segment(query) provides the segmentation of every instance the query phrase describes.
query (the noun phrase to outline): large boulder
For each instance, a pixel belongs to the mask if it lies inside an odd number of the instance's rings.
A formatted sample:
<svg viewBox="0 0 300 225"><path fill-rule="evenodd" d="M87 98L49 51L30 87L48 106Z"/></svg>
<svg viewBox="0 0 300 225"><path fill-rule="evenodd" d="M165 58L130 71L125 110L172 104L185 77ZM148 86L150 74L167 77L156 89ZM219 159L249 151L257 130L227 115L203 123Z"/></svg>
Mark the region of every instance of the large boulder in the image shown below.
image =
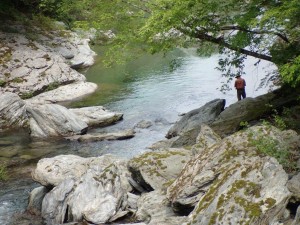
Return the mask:
<svg viewBox="0 0 300 225"><path fill-rule="evenodd" d="M43 31L36 27L31 27L31 31L26 30L25 26L18 26L10 24L11 29L17 29L19 32L10 33L0 32L0 55L1 59L0 68L0 75L1 85L0 89L6 92L14 92L25 98L28 98L39 93L55 88L60 85L72 83L86 80L85 76L70 67L71 66L80 63L80 67L86 67L92 65L94 61L95 52L90 49L88 39L82 39L74 33L57 29L57 31ZM35 38L29 38L31 33ZM73 92L76 98L77 93Z"/></svg>
<svg viewBox="0 0 300 225"><path fill-rule="evenodd" d="M149 152L145 153L133 158L129 162L129 168L135 181L139 184L146 190L166 189L172 181L177 178L186 162L190 161L191 155L191 151L184 149L170 149L154 152Z"/></svg>
<svg viewBox="0 0 300 225"><path fill-rule="evenodd" d="M133 190L129 182L130 173L127 169L127 161L111 155L107 155L99 157L83 158L78 156L68 155L63 155L52 158L40 160L36 169L33 173L33 179L46 186L55 186L51 191L46 194L43 200L41 214L47 224L61 224L65 221L72 222L82 221L84 219L94 224L104 223L113 221L125 215L129 212L127 198L127 193Z"/></svg>
<svg viewBox="0 0 300 225"><path fill-rule="evenodd" d="M36 97L30 100L22 100L17 94L5 92L0 95L0 130L16 129L25 128L29 130L32 137L44 138L47 137L58 137L60 136L67 137L84 134L87 132L88 126L105 126L113 124L122 119L123 114L108 111L102 106L89 107L76 109L68 109L63 106L55 104L47 104L36 96ZM97 136L93 135L86 136L82 138L82 141L89 140L120 139L130 138L134 136L133 130L114 134L102 134ZM77 140L81 138L80 136L77 136Z"/></svg>
<svg viewBox="0 0 300 225"><path fill-rule="evenodd" d="M224 110L220 114L210 126L218 134L222 137L225 137L239 130L241 122L249 122L258 120L262 118L266 115L271 114L275 110L282 111L283 107L288 107L297 104L298 98L300 92L299 88L287 88L283 87L272 92L259 96L255 98L246 98L231 105Z"/></svg>
<svg viewBox="0 0 300 225"><path fill-rule="evenodd" d="M79 156L73 155L61 155L51 158L44 158L39 161L35 169L32 173L32 178L36 181L45 186L56 186L60 183L65 179L70 178L79 178L90 168L96 167L100 165L105 168L115 161L119 160L119 158L115 156L111 155L106 155L101 157L97 157L85 158Z"/></svg>
<svg viewBox="0 0 300 225"><path fill-rule="evenodd" d="M4 55L7 56L0 66L0 79L5 82L1 89L7 92L15 92L24 97L27 98L37 93L42 92L50 86L74 82L77 81L85 81L85 76L70 68L65 59L62 57L50 47L43 45L37 40L33 41L26 38L25 35L18 33L4 33L0 32L1 43L0 46Z"/></svg>
<svg viewBox="0 0 300 225"><path fill-rule="evenodd" d="M32 137L47 137L68 136L81 134L85 134L87 131L88 125L80 119L73 113L66 108L62 106L54 104L45 104L43 105L31 105L27 106L27 112L30 119L29 119L31 134Z"/></svg>
<svg viewBox="0 0 300 225"><path fill-rule="evenodd" d="M280 164L273 158L262 154L263 148L268 148L268 143L273 146L273 152L276 149L286 149L295 148L294 142L286 141L286 133L270 126L257 126L241 131L223 139L205 150L201 150L197 156L187 163L179 177L170 186L167 191L167 195L171 202L175 211L189 215L188 224L218 224L226 221L230 224L235 224L237 220L242 224L276 224L284 215L287 203L291 195L287 187L288 176ZM290 133L291 138L293 141L298 134Z"/></svg>
<svg viewBox="0 0 300 225"><path fill-rule="evenodd" d="M197 109L195 109L187 113L178 121L171 127L166 135L167 138L169 138L177 136L182 133L184 133L192 129L200 127L202 123L204 123L208 124L211 122L213 122L216 117L224 110L225 104L225 100L223 99L216 99L207 103L203 106Z"/></svg>

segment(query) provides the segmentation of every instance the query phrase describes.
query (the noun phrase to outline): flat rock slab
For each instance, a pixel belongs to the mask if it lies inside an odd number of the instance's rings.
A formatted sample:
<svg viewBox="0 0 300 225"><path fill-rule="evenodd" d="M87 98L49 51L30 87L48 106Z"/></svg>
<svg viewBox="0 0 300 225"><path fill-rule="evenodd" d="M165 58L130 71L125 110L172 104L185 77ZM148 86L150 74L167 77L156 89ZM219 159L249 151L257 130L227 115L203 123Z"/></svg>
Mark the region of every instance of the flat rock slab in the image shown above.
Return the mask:
<svg viewBox="0 0 300 225"><path fill-rule="evenodd" d="M89 82L78 82L74 83L58 87L58 88L38 95L30 99L26 100L26 102L41 104L52 103L64 102L74 100L92 93L97 89L97 84Z"/></svg>
<svg viewBox="0 0 300 225"><path fill-rule="evenodd" d="M127 130L113 133L94 134L78 135L77 135L65 138L67 139L67 140L83 142L91 142L109 140L109 141L114 140L121 140L128 139L134 137L135 132L131 129Z"/></svg>
<svg viewBox="0 0 300 225"><path fill-rule="evenodd" d="M113 124L123 118L123 114L122 113L112 112L109 111L102 106L92 106L94 107L89 107L69 109L69 110L75 114L82 120L88 124L90 126L105 126Z"/></svg>

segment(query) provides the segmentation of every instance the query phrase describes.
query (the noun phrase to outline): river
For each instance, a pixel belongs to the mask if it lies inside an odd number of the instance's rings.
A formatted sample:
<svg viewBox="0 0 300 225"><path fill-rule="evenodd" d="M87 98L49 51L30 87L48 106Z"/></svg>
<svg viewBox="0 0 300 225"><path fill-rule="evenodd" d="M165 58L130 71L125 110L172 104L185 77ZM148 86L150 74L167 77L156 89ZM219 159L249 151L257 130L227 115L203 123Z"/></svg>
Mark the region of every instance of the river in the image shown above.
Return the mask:
<svg viewBox="0 0 300 225"><path fill-rule="evenodd" d="M110 68L105 68L102 63L101 48L95 49L98 54L95 65L85 71L87 80L98 84L98 90L90 96L72 103L72 107L77 107L97 105L104 105L108 110L124 113L123 120L111 127L92 129L88 132L108 132L132 128L141 121L146 121L152 125L148 129L135 128L136 134L132 139L120 141L110 141L87 143L80 143L61 140L54 140L35 142L31 141L27 135L21 132L0 136L0 159L4 160L8 157L13 160L18 160L27 163L35 164L38 159L45 157L50 157L61 154L74 154L86 157L93 156L98 156L108 153L116 154L122 157L129 158L146 151L154 143L163 139L169 128L179 119L181 114L202 106L207 102L217 98L226 98L226 106L236 102L236 91L232 90L224 94L219 90L223 82L227 82L216 69L219 55L215 55L208 58L200 57L194 54L194 50L177 50L165 56L159 55L145 55L128 63ZM29 191L38 185L30 179L14 174L18 178L2 184L0 191L0 224L5 225L10 224L10 219L14 213L23 211L26 207ZM258 67L254 67L255 59L250 59L246 62L245 73L247 97L254 97L266 93L268 88L257 89L261 78L274 67L263 61Z"/></svg>

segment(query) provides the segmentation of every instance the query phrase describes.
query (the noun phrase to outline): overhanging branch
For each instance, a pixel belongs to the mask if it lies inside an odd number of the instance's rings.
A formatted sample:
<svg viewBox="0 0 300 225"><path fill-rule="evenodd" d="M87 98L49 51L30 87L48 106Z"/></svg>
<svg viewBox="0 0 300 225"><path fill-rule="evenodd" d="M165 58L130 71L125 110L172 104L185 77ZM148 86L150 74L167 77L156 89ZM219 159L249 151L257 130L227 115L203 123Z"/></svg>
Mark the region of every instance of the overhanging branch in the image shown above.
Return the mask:
<svg viewBox="0 0 300 225"><path fill-rule="evenodd" d="M236 30L245 32L249 33L258 34L270 34L275 35L279 37L286 42L289 43L289 41L285 34L284 34L277 32L262 30L252 30L246 29L242 27L233 25L227 25L229 26L224 26L219 29L223 31L228 30Z"/></svg>
<svg viewBox="0 0 300 225"><path fill-rule="evenodd" d="M219 37L217 38L210 35L204 32L202 32L198 31L198 32L194 34L194 37L198 39L206 41L217 44L221 46L223 46L227 48L243 54L268 61L272 62L272 57L268 55L248 50L243 48L239 48L230 44L225 41L223 37Z"/></svg>

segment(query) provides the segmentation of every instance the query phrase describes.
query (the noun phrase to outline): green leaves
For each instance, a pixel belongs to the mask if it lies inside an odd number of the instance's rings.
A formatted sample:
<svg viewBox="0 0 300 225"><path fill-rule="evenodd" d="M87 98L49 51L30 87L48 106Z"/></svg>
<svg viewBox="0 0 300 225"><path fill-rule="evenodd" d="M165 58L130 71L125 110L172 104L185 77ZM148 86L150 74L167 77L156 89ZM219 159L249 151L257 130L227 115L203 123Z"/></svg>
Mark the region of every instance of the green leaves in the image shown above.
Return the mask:
<svg viewBox="0 0 300 225"><path fill-rule="evenodd" d="M281 76L284 82L287 83L293 87L295 87L300 84L300 56L297 56L292 62L282 65L279 69Z"/></svg>
<svg viewBox="0 0 300 225"><path fill-rule="evenodd" d="M200 53L213 53L217 45L225 58L220 61L220 69L225 76L232 77L234 71L243 72L244 59L249 55L257 58L274 62L279 68L283 81L293 85L299 83L300 27L300 0L249 0L245 1L235 0L109 0L36 0L32 1L26 0L3 1L0 5L4 7L20 6L34 9L30 12L41 13L64 22L71 28L78 27L86 29L93 27L104 32L110 30L116 35L108 42L112 47L108 55L109 61L122 61L121 57L129 56L125 53L125 49L133 49L137 52L141 49L152 53L168 51L174 48L181 47L185 48L194 47L198 48Z"/></svg>

